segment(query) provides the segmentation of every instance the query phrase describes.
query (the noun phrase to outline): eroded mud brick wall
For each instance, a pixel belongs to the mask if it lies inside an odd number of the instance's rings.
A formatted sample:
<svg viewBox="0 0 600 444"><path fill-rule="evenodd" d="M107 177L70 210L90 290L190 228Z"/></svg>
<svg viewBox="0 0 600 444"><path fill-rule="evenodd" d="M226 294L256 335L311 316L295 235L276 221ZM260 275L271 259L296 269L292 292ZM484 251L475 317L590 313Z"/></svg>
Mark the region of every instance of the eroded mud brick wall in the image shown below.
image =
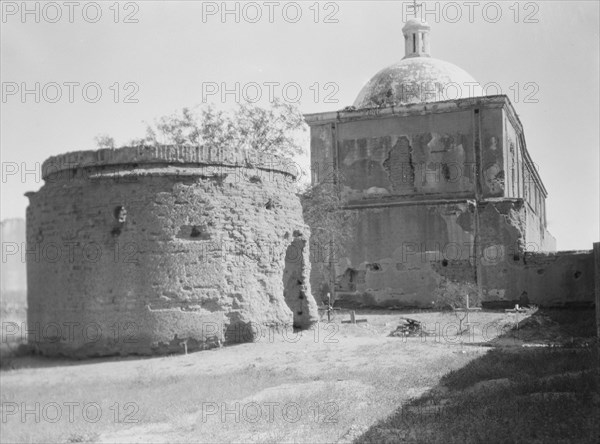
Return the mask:
<svg viewBox="0 0 600 444"><path fill-rule="evenodd" d="M594 302L594 257L592 251L561 251L544 253L526 253L520 256L516 255L511 259L502 262L490 261L481 268L480 275L483 290L486 296L484 300L484 307L491 308L505 308L516 304L525 305L533 304L545 307L591 307Z"/></svg>
<svg viewBox="0 0 600 444"><path fill-rule="evenodd" d="M29 194L30 202L27 213L28 330L39 329L28 337L42 353L88 356L121 353L183 352L183 342L191 350L215 346L220 342L251 341L266 328L288 326L308 327L316 318L316 306L310 290L309 231L303 222L300 203L294 192L295 168L284 160L271 158L251 158L246 154L216 148L176 147L136 147L71 153L48 159L43 166L44 185L38 192Z"/></svg>
<svg viewBox="0 0 600 444"><path fill-rule="evenodd" d="M349 242L334 247L336 284L336 294L342 304L355 306L430 307L435 301L463 299L468 294L472 303L500 302L506 305L522 299L521 294L526 291L531 302L566 300L559 290L571 284L566 276L550 295L546 294L547 287L534 285L529 269L524 267L525 253L537 253L555 250L555 241L546 228L545 202L546 191L526 148L522 125L506 96L489 96L480 98L393 107L345 111L308 115L307 119L311 127L311 154L313 183L329 183L337 179L342 186L348 209L356 213L355 234ZM329 254L316 254L328 246L313 246L312 288L321 299L330 288ZM574 299L589 298L585 289L575 291ZM571 263L571 258L558 261Z"/></svg>

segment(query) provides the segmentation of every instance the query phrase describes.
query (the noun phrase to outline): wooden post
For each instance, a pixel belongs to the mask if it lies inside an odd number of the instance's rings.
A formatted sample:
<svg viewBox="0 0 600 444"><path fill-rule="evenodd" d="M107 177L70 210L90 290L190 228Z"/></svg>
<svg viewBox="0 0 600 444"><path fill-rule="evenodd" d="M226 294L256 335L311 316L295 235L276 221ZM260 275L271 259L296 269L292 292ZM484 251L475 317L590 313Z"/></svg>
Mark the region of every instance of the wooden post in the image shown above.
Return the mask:
<svg viewBox="0 0 600 444"><path fill-rule="evenodd" d="M355 311L351 311L350 314L351 322L352 324L356 324Z"/></svg>
<svg viewBox="0 0 600 444"><path fill-rule="evenodd" d="M466 324L469 325L469 308L470 310L469 303L469 295L467 292L466 297ZM462 335L462 329L461 331L461 337Z"/></svg>
<svg viewBox="0 0 600 444"><path fill-rule="evenodd" d="M331 309L331 297L332 295L335 302L335 290L336 280L335 267L334 262L335 264L334 253L334 246L333 233L331 233L330 242L330 278L331 282L330 291L331 292L328 297L330 298L329 303Z"/></svg>
<svg viewBox="0 0 600 444"><path fill-rule="evenodd" d="M328 322L331 322L331 293L327 293L328 301L328 306L327 310Z"/></svg>

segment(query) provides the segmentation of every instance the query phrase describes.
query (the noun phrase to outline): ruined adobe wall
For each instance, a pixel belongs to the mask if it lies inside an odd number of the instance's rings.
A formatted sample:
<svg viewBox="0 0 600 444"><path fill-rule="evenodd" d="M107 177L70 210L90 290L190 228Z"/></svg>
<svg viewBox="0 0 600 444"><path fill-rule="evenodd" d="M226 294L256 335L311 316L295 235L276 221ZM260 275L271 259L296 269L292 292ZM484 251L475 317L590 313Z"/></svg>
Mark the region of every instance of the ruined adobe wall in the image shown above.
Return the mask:
<svg viewBox="0 0 600 444"><path fill-rule="evenodd" d="M431 307L433 303L443 298L463 294L472 294L473 301L476 295L475 278L475 264L473 256L474 207L465 202L421 205L380 206L361 210L361 215L356 221L354 238L361 239L339 253L336 274L340 276L336 294L340 304L347 306L412 307ZM314 278L315 292L318 287L318 278Z"/></svg>
<svg viewBox="0 0 600 444"><path fill-rule="evenodd" d="M343 305L386 307L429 307L436 299L452 300L470 293L472 301L506 306L525 299L525 281L534 282L534 278L523 277L525 252L553 251L556 243L546 229L543 185L536 173L525 169L534 167L526 148L521 125L507 97L499 96L437 103L310 115L313 183L327 183L339 178L350 209L357 213L355 233L349 245L335 246L336 266L336 295ZM312 287L321 299L330 290L329 256L325 253L313 257ZM568 296L559 293L570 282L564 274L565 280L543 299L561 298L566 301Z"/></svg>
<svg viewBox="0 0 600 444"><path fill-rule="evenodd" d="M475 199L476 177L472 111L451 106L448 111L425 116L415 112L399 112L385 117L376 115L353 119L351 115L337 121L311 124L311 149L313 184L333 181L335 168L339 168L339 179L350 208L357 213L352 240L348 245L334 245L337 305L353 307L429 307L444 294L476 293L473 248L474 221L473 208L465 198ZM317 298L324 300L330 289L329 246L311 245L313 269L311 284Z"/></svg>
<svg viewBox="0 0 600 444"><path fill-rule="evenodd" d="M469 100L343 113L334 116L314 116L311 121L311 153L313 165L313 182L327 182L333 180L335 168L339 168L339 179L350 208L358 214L352 243L337 248L336 271L337 282L336 296L342 305L352 306L399 307L431 307L436 301L463 298L469 293L473 304L477 299L477 273L482 247L474 244L478 227L476 201L485 197L504 196L503 117L504 98L490 100ZM312 287L321 298L329 291L327 255L321 255L323 260L313 259ZM501 242L492 236L487 242L494 246Z"/></svg>
<svg viewBox="0 0 600 444"><path fill-rule="evenodd" d="M344 197L350 201L406 198L415 198L470 197L475 195L475 154L473 148L473 133L471 111L455 110L455 112L433 114L427 118L420 115L396 115L360 120L346 120L335 123L314 126L312 130L312 157L314 182L332 181L333 165L339 165L339 179L344 188Z"/></svg>
<svg viewBox="0 0 600 444"><path fill-rule="evenodd" d="M252 159L247 154L209 147L135 147L71 153L50 159L43 164L45 184L38 192L29 194L30 204L27 211L28 328L40 330L30 339L41 353L86 356L113 354L181 352L184 341L190 350L215 346L220 342L252 341L266 327L278 328L285 325L308 326L316 319L316 306L310 291L309 274L308 229L303 222L300 203L294 192L295 170L278 159Z"/></svg>
<svg viewBox="0 0 600 444"><path fill-rule="evenodd" d="M504 130L504 160L506 176L505 187L505 197L522 199L525 203L525 238L528 251L556 251L556 240L547 229L546 202L547 193L539 175L538 167L529 156L525 143L525 137L522 129L510 112L503 110Z"/></svg>
<svg viewBox="0 0 600 444"><path fill-rule="evenodd" d="M483 268L481 279L483 288L487 295L483 305L488 308L511 307L516 304L525 305L533 304L545 307L572 307L591 306L594 302L594 257L592 251L560 251L562 252L528 253L502 263L499 268L491 264Z"/></svg>

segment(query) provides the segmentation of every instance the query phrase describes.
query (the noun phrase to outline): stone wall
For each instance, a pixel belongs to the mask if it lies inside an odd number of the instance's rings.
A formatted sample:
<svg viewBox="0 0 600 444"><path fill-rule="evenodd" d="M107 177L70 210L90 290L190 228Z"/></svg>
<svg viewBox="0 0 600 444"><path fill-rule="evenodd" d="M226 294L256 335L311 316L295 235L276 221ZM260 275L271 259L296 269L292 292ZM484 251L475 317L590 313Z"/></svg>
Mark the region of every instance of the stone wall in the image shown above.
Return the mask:
<svg viewBox="0 0 600 444"><path fill-rule="evenodd" d="M594 305L594 259L592 251L563 251L546 253L540 252L526 253L512 258L508 257L497 263L481 267L480 278L484 296L483 306L489 308L502 308L511 307L516 304L525 305L533 304L545 307L588 307Z"/></svg>
<svg viewBox="0 0 600 444"><path fill-rule="evenodd" d="M316 305L310 291L307 241L310 232L303 222L300 203L294 192L294 173L281 159L250 158L247 154L219 149L188 147L132 148L71 153L50 159L43 166L45 184L38 192L29 194L30 202L27 213L28 330L35 330L30 339L41 353L74 355L145 354L182 351L184 342L189 350L208 348L224 342L240 342L255 340L263 328L308 327L317 318Z"/></svg>
<svg viewBox="0 0 600 444"><path fill-rule="evenodd" d="M447 293L472 292L475 279L475 265L473 258L474 207L467 202L437 203L431 201L426 204L410 204L362 208L360 217L355 222L355 239L361 240L334 252L336 273L338 284L336 288L336 297L340 304L347 306L412 307L429 307ZM313 288L319 294L320 281L328 281L327 269L314 263ZM325 291L321 290L321 298Z"/></svg>
<svg viewBox="0 0 600 444"><path fill-rule="evenodd" d="M536 167L527 150L523 127L507 96L488 96L467 99L315 114L306 116L311 128L311 158L314 183L340 182L348 209L358 214L352 241L334 248L335 262L336 297L342 305L382 307L431 307L433 302L465 299L468 293L472 302L501 306L527 301L541 305L574 304L589 302L588 257L569 254L543 255L544 251L554 251L556 244L546 227L545 203L546 191ZM331 285L327 254L313 257L312 286L319 298L324 298ZM540 278L545 271L533 271L531 263L549 261L539 266L552 275L551 279ZM577 269L581 269L584 277L572 278Z"/></svg>

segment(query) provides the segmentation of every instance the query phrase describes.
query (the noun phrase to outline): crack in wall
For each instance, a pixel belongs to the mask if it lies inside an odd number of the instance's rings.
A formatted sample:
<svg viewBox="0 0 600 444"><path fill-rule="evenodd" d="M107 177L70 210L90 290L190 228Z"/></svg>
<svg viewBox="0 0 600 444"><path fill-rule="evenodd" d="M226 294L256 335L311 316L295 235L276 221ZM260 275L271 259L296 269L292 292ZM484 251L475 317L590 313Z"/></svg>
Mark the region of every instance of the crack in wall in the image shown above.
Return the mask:
<svg viewBox="0 0 600 444"><path fill-rule="evenodd" d="M413 160L413 148L410 143L409 139L405 136L401 136L397 140L393 147L388 152L388 154L382 165L388 177L392 191L397 192L403 192L414 191L415 167Z"/></svg>

